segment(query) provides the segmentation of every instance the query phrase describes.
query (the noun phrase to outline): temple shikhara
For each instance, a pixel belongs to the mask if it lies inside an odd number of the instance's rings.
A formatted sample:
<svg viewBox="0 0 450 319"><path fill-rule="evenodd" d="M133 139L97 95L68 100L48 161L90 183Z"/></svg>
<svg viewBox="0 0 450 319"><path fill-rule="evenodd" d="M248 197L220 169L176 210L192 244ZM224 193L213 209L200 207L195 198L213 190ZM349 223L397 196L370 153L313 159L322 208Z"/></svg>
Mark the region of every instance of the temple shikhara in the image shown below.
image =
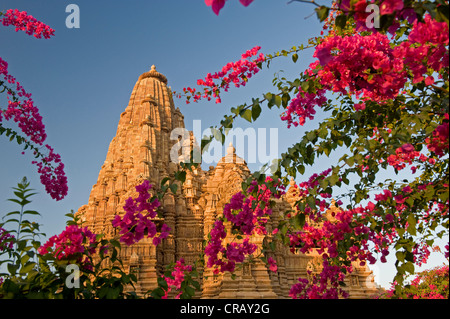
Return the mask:
<svg viewBox="0 0 450 319"><path fill-rule="evenodd" d="M92 188L88 203L77 210L85 224L96 233L102 233L111 238L116 235L111 223L115 215L124 213L122 208L127 198L136 196L135 187L147 179L157 188L163 178L178 170L179 164L171 160L170 152L176 140L171 139L171 131L176 128L184 128L184 117L179 108L175 108L171 90L167 83L167 78L152 66L151 70L141 75L133 88L129 102L119 120L116 136L111 141L105 161L100 170L97 182ZM233 146L229 145L226 154L215 167L211 166L208 171L200 169L187 172L186 180L176 193L167 192L161 204L163 222L171 228L170 236L155 247L150 239L144 239L130 246L122 245L121 255L126 271L135 272L138 279L136 293L141 294L157 287L157 278L165 270L165 266L181 258L191 265L198 259L203 247L202 243L207 237L217 217L222 214L224 206L235 192L240 191L241 182L249 176L250 172L244 160L237 155ZM275 274L259 259L238 268L234 280L229 273L214 275L211 269L202 269L200 281L202 290L195 295L199 298L289 298L289 290L299 277L308 278L308 271L319 272L322 263L319 254L295 254L280 244L271 256L277 261L278 270ZM354 263L354 272L346 277L346 289L352 298L368 298L379 291L369 267ZM285 210L290 209L296 200L296 188L290 187L274 208L267 228L276 227ZM251 241L261 247L264 237L255 236Z"/></svg>

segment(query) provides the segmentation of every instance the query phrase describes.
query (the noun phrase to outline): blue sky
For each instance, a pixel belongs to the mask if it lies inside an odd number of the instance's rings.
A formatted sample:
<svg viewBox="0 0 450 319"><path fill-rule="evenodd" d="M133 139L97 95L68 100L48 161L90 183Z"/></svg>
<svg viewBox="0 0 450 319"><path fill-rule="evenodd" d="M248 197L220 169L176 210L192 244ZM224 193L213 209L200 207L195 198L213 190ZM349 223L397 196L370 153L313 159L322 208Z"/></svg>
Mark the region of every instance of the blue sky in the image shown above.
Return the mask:
<svg viewBox="0 0 450 319"><path fill-rule="evenodd" d="M109 144L116 132L119 117L127 105L133 87L139 76L154 64L158 71L166 75L173 90L179 91L186 86L194 86L199 78L219 70L228 62L238 60L243 52L257 45L262 47L261 52L268 54L307 42L308 38L319 34L321 26L314 14L314 6L298 3L288 4L288 0L255 0L248 8L244 7L236 0L229 0L218 17L201 0L135 0L131 1L81 0L64 1L60 0L2 0L0 10L15 8L26 11L56 30L54 38L47 40L33 38L22 32L16 33L12 27L0 27L0 56L9 63L9 72L30 92L44 119L48 136L47 142L62 156L69 183L69 195L57 203L46 194L29 154L21 155L21 147L0 137L0 216L16 208L5 200L13 195L11 189L25 175L39 194L35 197L31 208L39 211L43 215L39 220L48 236L58 233L65 227L65 214L87 203L91 188L96 182L100 168L105 159ZM217 124L230 109L272 90L271 82L275 73L281 69L287 77L301 73L312 60L312 49L301 54L295 65L288 59L279 59L252 79L245 88L233 89L222 97L222 104L217 105L213 102L186 105L182 100L174 100L185 116L186 127L192 130L193 120L202 120L202 129ZM286 129L286 125L279 118L279 110L264 110L261 118L252 127L278 128L278 154L294 143L308 127ZM80 29L66 28L66 6L73 3L80 7ZM308 172L308 175L328 169L329 159L324 159ZM393 274L392 267L379 277L379 282L386 286ZM235 125L247 128L250 124L242 120ZM435 263L440 264L443 259L438 259ZM248 165L253 170L259 167Z"/></svg>

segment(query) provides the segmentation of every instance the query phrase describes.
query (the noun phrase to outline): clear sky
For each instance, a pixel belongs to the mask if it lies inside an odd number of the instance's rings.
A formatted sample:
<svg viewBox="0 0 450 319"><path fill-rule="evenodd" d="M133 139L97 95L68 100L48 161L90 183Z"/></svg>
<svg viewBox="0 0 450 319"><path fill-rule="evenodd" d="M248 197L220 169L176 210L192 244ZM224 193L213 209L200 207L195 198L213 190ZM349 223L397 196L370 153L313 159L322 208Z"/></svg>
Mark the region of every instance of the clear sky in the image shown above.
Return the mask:
<svg viewBox="0 0 450 319"><path fill-rule="evenodd" d="M68 218L63 215L87 203L92 185L96 183L100 168L105 159L110 141L115 135L119 118L128 103L132 89L139 76L155 64L158 71L164 74L173 90L179 91L186 86L193 86L209 72L214 73L228 62L238 60L243 52L257 45L262 47L261 52L268 54L297 45L307 44L308 38L319 35L321 26L314 14L314 6L301 3L288 4L288 0L255 0L248 8L244 7L236 0L229 0L218 17L200 0L135 0L131 1L103 0L69 0L1 0L0 10L16 8L27 12L56 30L55 36L48 40L32 38L23 32L16 33L13 27L0 27L0 56L9 63L9 70L32 96L43 117L48 137L47 141L62 157L68 179L69 195L59 203L51 199L41 184L30 154L21 155L22 148L4 137L0 137L0 216L16 208L5 200L13 196L11 188L26 175L38 193L29 209L38 210L43 216L37 220L43 224L42 230L49 236L61 232ZM229 93L222 96L222 105L212 102L186 105L182 100L174 100L185 116L186 128L193 129L193 120L201 120L202 129L218 124L231 108L275 89L271 85L274 74L282 69L287 77L301 73L312 60L312 49L301 54L295 65L289 58L275 60L270 69L261 71L245 88L232 88ZM278 154L294 143L308 127L286 129L286 125L279 118L280 111L263 109L262 117L250 126L264 128L278 128ZM66 28L66 6L72 3L80 7L80 29ZM392 265L388 270L375 269L378 283L387 286L393 275ZM320 172L329 167L331 159L323 159L305 175ZM250 124L242 120L236 124L244 129ZM246 159L247 154L238 148L237 153ZM260 167L249 164L251 171ZM442 263L438 256L433 265Z"/></svg>

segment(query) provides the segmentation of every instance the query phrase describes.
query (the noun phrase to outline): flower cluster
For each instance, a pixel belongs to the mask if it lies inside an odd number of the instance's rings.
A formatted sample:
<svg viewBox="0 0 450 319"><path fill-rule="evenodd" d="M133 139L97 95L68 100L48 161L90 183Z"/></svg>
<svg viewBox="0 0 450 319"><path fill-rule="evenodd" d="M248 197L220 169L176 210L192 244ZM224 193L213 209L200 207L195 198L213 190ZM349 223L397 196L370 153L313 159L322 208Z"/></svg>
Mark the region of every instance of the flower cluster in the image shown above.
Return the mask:
<svg viewBox="0 0 450 319"><path fill-rule="evenodd" d="M416 151L415 150L414 146L408 143L409 144L404 144L403 146L396 149L396 155L392 154L388 156L387 160L388 164L394 167L395 169L400 170L406 167L405 163L410 164L412 164L415 158L419 157L420 159L420 156L422 160L426 160L426 159L425 155L421 154L420 152Z"/></svg>
<svg viewBox="0 0 450 319"><path fill-rule="evenodd" d="M309 224L307 221L301 231L288 231L287 235L290 241L291 251L298 250L304 254L314 250L321 254L325 261L329 259L343 258L348 261L357 262L362 266L368 261L373 264L377 261L376 254L381 254L380 261L386 264L390 246L398 236L398 231L404 217L408 215L409 206L405 204L409 196L418 192L426 192L428 185L419 184L413 188L409 185L397 189L395 193L386 189L374 196L376 204L370 201L364 206L359 206L349 210L339 210L334 212L331 219L323 220L319 223ZM415 245L412 251L415 264L420 265L425 262L430 254L428 243L423 242ZM429 223L428 216L432 209L437 209L442 216L448 215L448 208L443 203L424 213L423 218L415 222L420 223ZM350 238L354 244L347 247L344 257L339 249L343 242L347 242ZM380 222L381 229L376 230L368 226L374 219ZM306 287L306 283L302 278L294 290ZM394 204L395 212L388 211L383 207L389 207ZM412 231L406 222L405 230ZM299 196L304 196L301 191Z"/></svg>
<svg viewBox="0 0 450 319"><path fill-rule="evenodd" d="M258 45L242 54L241 59L235 62L230 62L225 65L222 70L213 74L209 73L207 75L204 79L197 80L197 85L204 87L202 92L197 91L195 88L183 88L183 92L192 96L194 102L198 102L201 98L206 98L210 101L212 97L216 98L215 103L221 103L220 92L223 89L226 93L232 84L236 87L245 86L248 80L260 70L258 64L265 60L264 56L261 52L256 59L250 60L251 57L256 56L261 48ZM187 97L186 103L190 102L190 96Z"/></svg>
<svg viewBox="0 0 450 319"><path fill-rule="evenodd" d="M192 270L192 266L190 265L185 265L185 262L183 258L182 258L176 262L173 270L171 273L171 277L162 275L163 278L166 282L168 286L167 290L165 290L165 295L161 297L163 298L161 299L167 299L168 297L169 292L171 292L173 287L177 290L181 290L181 285L185 278L185 273L187 272L191 272ZM182 293L181 291L175 298L175 299L179 299Z"/></svg>
<svg viewBox="0 0 450 319"><path fill-rule="evenodd" d="M223 220L220 219L215 222L210 233L210 238L205 248L205 254L207 257L207 267L214 267L214 273L229 271L233 272L237 263L243 263L246 256L252 255L258 247L250 241L252 235L259 234L267 234L266 224L269 216L273 213L270 207L270 202L273 197L278 198L284 193L284 187L270 177L266 177L265 183L260 184L255 180L251 182L250 186L246 189L247 195L243 192L239 192L233 195L228 203L224 205L223 216L226 221L230 223L233 234L244 235L243 239L238 240L238 242L230 242L225 245L224 241L227 237L227 231ZM276 271L277 267L276 262L273 258L268 258L267 262L270 270ZM270 184L275 188L271 189Z"/></svg>
<svg viewBox="0 0 450 319"><path fill-rule="evenodd" d="M405 7L403 0L382 0L374 1L360 0L356 1L342 0L338 4L338 8L345 13L352 14L355 21L356 30L361 31L374 31L374 28L372 28L366 23L367 19L371 13L371 11L367 12L366 9L369 4L375 4L379 6L380 10L380 15L383 16L388 15L392 17L392 23L388 31L393 34L400 26L400 22L406 19L411 24L417 20L417 15L412 7Z"/></svg>
<svg viewBox="0 0 450 319"><path fill-rule="evenodd" d="M8 106L6 110L0 112L0 117L2 114L7 121L13 119L18 125L22 132L30 138L30 140L37 144L41 145L46 138L45 127L42 121L42 117L39 113L39 110L34 105L32 99L28 99L22 102L16 101L8 101Z"/></svg>
<svg viewBox="0 0 450 319"><path fill-rule="evenodd" d="M8 72L8 63L1 58L0 59L0 74L7 83L11 84L15 84L14 90L11 89L7 91L8 99L8 106L6 110L0 110L0 123L3 117L7 120L13 119L14 121L18 123L19 128L30 138L30 140L39 145L43 143L46 138L45 127L42 121L42 117L39 113L37 107L35 107L31 98L31 94L26 92L22 85ZM21 102L19 101L18 97L25 98L25 100ZM13 101L10 100L12 97Z"/></svg>
<svg viewBox="0 0 450 319"><path fill-rule="evenodd" d="M426 85L433 85L434 79L430 76L424 77L429 71L438 72L444 68L448 68L449 64L449 54L447 48L449 44L448 26L446 22L438 22L432 19L430 15L426 15L423 22L415 22L408 37L408 40L403 42L398 46L394 48L394 54L398 60L403 61L405 68L411 72L413 77L412 83L418 83L424 81Z"/></svg>
<svg viewBox="0 0 450 319"><path fill-rule="evenodd" d="M256 245L249 242L250 238L248 235L241 243L232 242L226 245L226 247L222 244L227 235L224 224L222 220L217 220L214 225L210 233L210 239L205 248L205 256L207 256L207 267L214 267L214 273L224 272L226 271L233 272L235 269L236 263L242 263L247 255L251 255L256 251L257 247Z"/></svg>
<svg viewBox="0 0 450 319"><path fill-rule="evenodd" d="M86 227L81 227L77 225L68 225L61 234L50 237L48 241L37 250L42 255L50 254L59 260L63 260L74 261L81 264L88 269L92 267L92 265L89 257L95 253L98 245L97 236Z"/></svg>
<svg viewBox="0 0 450 319"><path fill-rule="evenodd" d="M139 195L135 200L131 197L127 199L124 207L125 213L123 217L116 215L112 222L113 227L118 228L121 236L119 240L127 245L131 245L138 242L146 236L149 238L153 238L153 243L156 247L161 241L161 240L167 237L170 229L166 224L162 225L159 236L157 236L157 227L154 221L157 216L156 209L161 205L157 198L150 200L150 195L149 191L152 186L147 179L141 184L135 187Z"/></svg>
<svg viewBox="0 0 450 319"><path fill-rule="evenodd" d="M396 97L400 90L404 85L406 81L405 74L401 61L394 58L394 50L391 49L389 40L386 35L379 33L375 33L365 36L357 34L350 36L332 36L328 37L320 44L316 48L315 55L318 59L322 68L318 73L319 82L324 85L334 92L338 92L344 95L349 94L353 95L374 101L382 101ZM312 67L319 68L317 61ZM339 52L335 56L331 52Z"/></svg>
<svg viewBox="0 0 450 319"><path fill-rule="evenodd" d="M246 196L243 192L238 192L231 197L230 202L224 205L223 213L225 218L241 231L244 235L251 235L255 233L264 234L266 233L264 225L267 221L267 217L272 214L269 203L272 195L273 195L269 188L265 184L261 185L257 185L257 181L253 181L247 191L250 193L258 186L257 198L250 195Z"/></svg>
<svg viewBox="0 0 450 319"><path fill-rule="evenodd" d="M226 0L205 0L205 4L208 6L211 6L213 11L216 15L219 15L220 10L224 7ZM242 5L247 6L254 1L252 0L239 0Z"/></svg>
<svg viewBox="0 0 450 319"><path fill-rule="evenodd" d="M40 162L36 161L32 161L32 164L36 164L38 168L38 172L40 175L40 182L44 185L47 192L52 198L56 200L60 200L66 196L68 192L67 179L64 172L64 165L61 161L60 155L55 153L53 149L48 145L44 145L48 150L48 155L43 158ZM57 165L53 168L52 164Z"/></svg>
<svg viewBox="0 0 450 319"><path fill-rule="evenodd" d="M309 206L306 206L303 212L313 219L317 218L319 216L319 212L324 212L328 207L326 199L331 198L331 194L328 193L324 190L320 190L320 185L321 181L325 179L333 170L330 168L318 174L311 175L308 181L303 182L299 183L298 187L299 193L298 195L302 196L306 196L309 194L309 190L313 189L317 189L318 195L324 199L316 199L316 204L319 208L319 211L313 212ZM338 207L343 203L339 200L337 203Z"/></svg>
<svg viewBox="0 0 450 319"><path fill-rule="evenodd" d="M1 227L0 228L0 252L5 251L3 250L8 250L12 249L13 245L13 240L11 240L15 237Z"/></svg>
<svg viewBox="0 0 450 319"><path fill-rule="evenodd" d="M31 97L31 94L26 92L22 85L8 71L8 63L0 57L0 84L7 93L8 105L5 110L0 109L0 123L4 120L13 120L30 141L39 147L43 146L47 136L41 116ZM60 200L66 196L68 191L67 180L64 170L64 166L60 159L60 155L56 154L50 146L45 145L48 155L42 155L35 147L34 156L41 157L40 162L34 160L32 163L37 165L41 181L47 191L53 199ZM11 9L6 12L1 20L4 25L16 25L16 31L21 30L25 30L29 35L33 35L38 38L42 37L49 38L55 31L26 13ZM13 86L12 88L8 87L6 83Z"/></svg>
<svg viewBox="0 0 450 319"><path fill-rule="evenodd" d="M4 18L0 19L1 23L5 26L14 25L16 31L25 31L29 35L33 35L37 38L43 38L47 39L54 35L55 30L51 28L47 25L39 21L32 16L27 14L27 12L16 9L8 9L4 15Z"/></svg>
<svg viewBox="0 0 450 319"><path fill-rule="evenodd" d="M277 265L276 260L275 260L271 257L270 256L267 260L267 262L269 266L269 270L273 272L277 272L278 268Z"/></svg>
<svg viewBox="0 0 450 319"><path fill-rule="evenodd" d="M317 90L316 94L306 92L299 88L299 91L295 97L291 101L287 107L285 112L281 116L281 120L288 122L288 128L292 125L296 126L301 125L302 127L307 119L313 120L316 113L315 106L321 106L328 100L325 96L326 90L322 89Z"/></svg>
<svg viewBox="0 0 450 319"><path fill-rule="evenodd" d="M429 150L435 154L439 157L446 155L444 151L449 149L449 122L445 122L437 127L433 132L431 138L427 138L426 141ZM446 119L449 120L449 115L450 114L446 113Z"/></svg>
<svg viewBox="0 0 450 319"><path fill-rule="evenodd" d="M330 265L325 259L323 264L323 268L321 272L317 274L312 274L310 270L307 274L311 277L311 281L305 278L299 278L297 283L292 286L289 293L289 296L294 299L336 299L340 297L347 298L349 294L340 287L339 282L343 282L344 278L344 275L339 267Z"/></svg>
<svg viewBox="0 0 450 319"><path fill-rule="evenodd" d="M449 295L449 265L443 265L423 271L417 274L413 280L411 281L410 288L403 289L400 298L405 299L448 299ZM391 287L381 298L392 298L394 295L396 284L398 283L394 282Z"/></svg>
<svg viewBox="0 0 450 319"><path fill-rule="evenodd" d="M210 238L206 246L204 251L206 256L208 257L207 264L208 267L212 267L215 265L220 265L221 267L225 264L221 260L219 263L219 254L222 254L226 251L221 242L226 238L227 234L224 224L222 220L216 220L209 234Z"/></svg>
<svg viewBox="0 0 450 319"><path fill-rule="evenodd" d="M382 33L356 34L341 36L333 34L323 39L316 49L314 55L318 60L310 64L309 69L304 72L310 78L306 81L317 82L318 89L314 93L306 92L300 87L297 95L290 103L281 118L290 125L304 125L306 118L314 119L315 107L323 105L326 101L325 95L326 91L336 92L344 96L351 95L360 100L354 106L356 111L365 109L365 101L373 101L381 103L396 98L412 75L412 83L423 82L427 85L433 85L435 79L428 74L449 66L449 56L446 48L449 42L448 25L444 22L438 22L426 15L423 22L415 21L408 39L396 46L392 46L388 37Z"/></svg>

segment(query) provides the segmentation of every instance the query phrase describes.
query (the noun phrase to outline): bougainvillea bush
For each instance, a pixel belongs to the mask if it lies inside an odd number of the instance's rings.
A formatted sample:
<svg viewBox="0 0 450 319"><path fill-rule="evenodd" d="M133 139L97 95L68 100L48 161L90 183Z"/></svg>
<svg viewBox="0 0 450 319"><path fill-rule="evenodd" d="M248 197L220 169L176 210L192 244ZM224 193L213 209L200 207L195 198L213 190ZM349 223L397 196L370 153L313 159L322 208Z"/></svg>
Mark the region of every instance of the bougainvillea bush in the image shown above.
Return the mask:
<svg viewBox="0 0 450 319"><path fill-rule="evenodd" d="M394 282L391 289L388 290L381 298L392 298L415 299L449 299L449 266L447 265L437 266L437 267L420 272L416 274L408 287L403 289L400 294L395 294L395 287L396 283Z"/></svg>
<svg viewBox="0 0 450 319"><path fill-rule="evenodd" d="M31 150L36 159L31 163L37 166L41 182L45 187L46 192L55 200L61 200L66 196L68 191L67 180L64 170L64 165L59 154L55 153L53 148L49 145L45 143L47 136L43 119L33 101L31 94L19 83L15 77L8 72L8 63L0 57L0 92L6 94L8 104L6 107L0 106L0 134L9 139L16 142L20 145L24 145L24 150ZM35 18L24 11L20 11L17 9L10 9L5 12L0 12L0 24L3 26L14 26L16 31L24 31L26 34L31 35L38 39L48 39L54 35L55 30ZM14 121L21 132L20 134L14 126L7 125Z"/></svg>
<svg viewBox="0 0 450 319"><path fill-rule="evenodd" d="M292 68L298 70L298 77L290 79L274 77L274 89L233 108L212 131L224 134L240 117L250 122L256 121L265 107L280 109L280 119L290 128L304 125L308 130L271 165L270 183L261 171L255 173L243 187L243 191L231 198L232 216L223 216L240 230L238 236L250 236L248 222L259 224L254 209L260 204L265 205L284 191L279 186L287 186L291 178L301 181L294 186L300 192L295 212L289 211L276 230L267 236L290 247L291 251L305 253L315 250L321 254L323 261L322 272L312 281L302 277L291 289L291 298L335 298L348 295L342 288L345 275L353 271L351 262L362 264L386 263L388 254L395 253L395 294L400 294L406 283L403 277L414 273L415 266L426 262L436 239L448 236L449 185L448 149L449 145L449 35L449 1L353 0L335 1L329 6L313 1L296 0L306 6L312 6L323 25L321 34L309 40L307 45L297 46L271 54L256 55L262 48L256 47L243 55L241 61L228 63L221 71L209 74L197 82L198 88L188 87L178 96L188 103L205 98L221 103L220 94L227 91L231 83L240 88L253 76L268 67L273 59L285 57L292 60ZM243 244L233 248L233 258L228 257L231 247L219 245L223 238L237 234L228 234L219 219L213 228L207 247L208 265L219 271L233 271L236 262L253 253L253 247ZM319 174L304 176L308 166L313 166L319 157L337 158L335 164ZM312 47L314 60L306 70L299 70L295 62ZM205 1L218 16L227 1ZM333 201L340 210L333 215L334 221L322 219ZM271 194L260 201L255 183L270 190ZM313 120L319 108L326 118L319 123ZM206 146L214 137L202 139L202 146ZM386 174L392 177L402 172L402 178L385 178ZM240 1L246 6L257 1ZM264 233L264 224L256 228ZM444 248L448 259L448 245Z"/></svg>

